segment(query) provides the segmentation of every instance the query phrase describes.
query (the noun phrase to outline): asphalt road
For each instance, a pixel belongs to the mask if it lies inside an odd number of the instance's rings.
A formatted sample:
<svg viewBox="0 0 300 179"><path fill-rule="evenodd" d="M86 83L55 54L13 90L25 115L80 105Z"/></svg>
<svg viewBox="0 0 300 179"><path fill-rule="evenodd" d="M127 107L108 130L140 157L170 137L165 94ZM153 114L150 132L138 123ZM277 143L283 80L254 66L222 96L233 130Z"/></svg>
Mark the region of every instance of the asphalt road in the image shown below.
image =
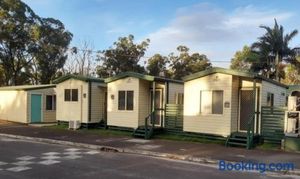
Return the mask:
<svg viewBox="0 0 300 179"><path fill-rule="evenodd" d="M284 176L260 174L255 172L248 173L244 172L223 172L218 170L217 166L210 166L170 160L161 159L136 155L106 152L101 152L79 148L74 148L66 146L38 143L5 138L0 138L0 178L6 179L15 178L29 179L38 178L53 178L57 179L64 178L112 178L161 178L166 179L170 178L174 179L203 178L241 178L245 179L256 178L295 178L295 176Z"/></svg>

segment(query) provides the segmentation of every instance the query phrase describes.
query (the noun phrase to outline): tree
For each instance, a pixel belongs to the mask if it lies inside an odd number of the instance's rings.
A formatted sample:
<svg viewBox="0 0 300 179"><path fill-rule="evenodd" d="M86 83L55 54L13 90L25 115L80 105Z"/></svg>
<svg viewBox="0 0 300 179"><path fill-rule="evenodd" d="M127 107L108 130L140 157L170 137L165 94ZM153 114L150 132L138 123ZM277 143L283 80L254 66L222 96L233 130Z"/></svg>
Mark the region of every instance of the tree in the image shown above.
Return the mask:
<svg viewBox="0 0 300 179"><path fill-rule="evenodd" d="M127 36L129 37L121 37L117 40L119 41L114 42L113 47L103 51L101 51L101 55L99 55L98 60L99 60L101 64L97 68L97 74L101 77L105 77L114 75L118 74L122 72L131 71L142 73L144 73L145 72L144 67L142 67L139 63L142 57L143 57L148 46L150 41L151 40L147 39L138 44L134 43L134 36L132 35Z"/></svg>
<svg viewBox="0 0 300 179"><path fill-rule="evenodd" d="M32 53L37 51L38 47L35 41L37 33L35 32L37 25L36 23L40 21L39 17L33 12L29 6L19 0L2 0L0 3L0 63L3 67L6 85L16 85L21 84L24 82L21 76L23 70L33 59Z"/></svg>
<svg viewBox="0 0 300 179"><path fill-rule="evenodd" d="M155 76L161 76L163 72L163 76L166 76L167 71L166 66L168 62L168 58L159 54L155 54L155 55L148 59L148 63L147 68L149 74Z"/></svg>
<svg viewBox="0 0 300 179"><path fill-rule="evenodd" d="M231 63L230 68L236 70L246 71L250 70L251 66L252 63L256 63L257 55L258 54L253 53L250 47L245 45L241 51L237 51L234 56L231 60Z"/></svg>
<svg viewBox="0 0 300 179"><path fill-rule="evenodd" d="M70 54L64 67L64 72L67 74L76 74L80 75L93 76L96 72L95 65L96 67L96 58L93 52L94 52L93 46L90 42L86 41L83 41L82 44L81 43L79 47L73 47Z"/></svg>
<svg viewBox="0 0 300 179"><path fill-rule="evenodd" d="M5 81L4 70L2 66L0 64L0 86L4 86L5 85Z"/></svg>
<svg viewBox="0 0 300 179"><path fill-rule="evenodd" d="M5 85L17 85L31 83L37 84L40 83L49 83L56 73L58 69L62 67L65 62L66 57L65 53L72 38L72 34L66 30L63 24L58 20L51 18L42 18L35 14L26 4L19 0L2 0L0 3L0 64L3 68Z"/></svg>
<svg viewBox="0 0 300 179"><path fill-rule="evenodd" d="M252 50L259 55L259 63L254 64L252 67L253 70L258 71L265 71L266 77L273 78L280 81L282 77L280 70L280 66L282 66L282 62L290 63L294 64L298 66L299 61L298 63L295 59L293 51L289 46L289 42L298 34L298 30L294 30L290 33L284 35L284 30L283 26L279 26L275 18L275 23L273 28L265 26L259 26L267 31L263 36L258 38L258 42L252 43Z"/></svg>
<svg viewBox="0 0 300 179"><path fill-rule="evenodd" d="M211 67L211 64L206 56L207 55L197 53L189 54L189 50L190 49L185 46L178 46L177 49L179 52L179 56L173 54L172 52L169 56L170 60L170 65L172 73L172 77L175 79L180 79L184 76L201 71Z"/></svg>
<svg viewBox="0 0 300 179"><path fill-rule="evenodd" d="M63 23L58 20L51 18L43 18L42 21L42 25L40 26L38 39L37 40L39 47L38 51L34 55L36 64L36 68L38 75L38 79L39 83L46 84L50 83L50 81L54 78L56 74L59 69L63 68L67 57L66 53L69 45L72 38L72 34L66 30Z"/></svg>
<svg viewBox="0 0 300 179"><path fill-rule="evenodd" d="M285 69L286 75L286 77L282 82L288 85L291 85L300 84L300 73L297 67L291 64L288 64ZM299 61L300 61L300 56L296 57L296 60Z"/></svg>

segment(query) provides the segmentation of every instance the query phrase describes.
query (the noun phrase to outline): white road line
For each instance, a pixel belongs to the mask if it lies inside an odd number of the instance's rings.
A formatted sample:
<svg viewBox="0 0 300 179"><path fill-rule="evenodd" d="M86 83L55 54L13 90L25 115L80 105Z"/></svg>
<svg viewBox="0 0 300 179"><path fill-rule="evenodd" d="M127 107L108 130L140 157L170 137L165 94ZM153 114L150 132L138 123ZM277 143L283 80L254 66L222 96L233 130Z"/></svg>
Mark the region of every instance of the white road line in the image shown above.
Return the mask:
<svg viewBox="0 0 300 179"><path fill-rule="evenodd" d="M85 154L94 155L94 154L98 154L100 152L96 151L87 151L89 152L85 152Z"/></svg>
<svg viewBox="0 0 300 179"><path fill-rule="evenodd" d="M59 155L61 153L55 152L49 152L45 153L42 153L42 155Z"/></svg>
<svg viewBox="0 0 300 179"><path fill-rule="evenodd" d="M9 163L0 161L0 166L3 165L7 165Z"/></svg>
<svg viewBox="0 0 300 179"><path fill-rule="evenodd" d="M75 159L82 158L82 156L74 155L70 155L63 158L70 159Z"/></svg>
<svg viewBox="0 0 300 179"><path fill-rule="evenodd" d="M59 156L49 155L51 156L45 156L41 157L41 159L50 160L62 158Z"/></svg>
<svg viewBox="0 0 300 179"><path fill-rule="evenodd" d="M77 155L83 153L81 152L74 151L71 151L67 152L63 152L63 154L68 155Z"/></svg>
<svg viewBox="0 0 300 179"><path fill-rule="evenodd" d="M28 160L32 160L36 158L37 157L29 156L25 156L16 158L18 160L26 160L24 161Z"/></svg>
<svg viewBox="0 0 300 179"><path fill-rule="evenodd" d="M15 162L11 164L23 166L32 164L35 162L27 161L17 161L19 162Z"/></svg>
<svg viewBox="0 0 300 179"><path fill-rule="evenodd" d="M60 163L60 161L54 160L46 160L38 162L39 164L46 165L51 165L55 164Z"/></svg>
<svg viewBox="0 0 300 179"><path fill-rule="evenodd" d="M81 149L73 148L67 148L69 149L65 149L65 151L79 151Z"/></svg>
<svg viewBox="0 0 300 179"><path fill-rule="evenodd" d="M23 166L16 166L18 167L14 167L6 169L6 170L14 172L19 172L31 169L31 167Z"/></svg>

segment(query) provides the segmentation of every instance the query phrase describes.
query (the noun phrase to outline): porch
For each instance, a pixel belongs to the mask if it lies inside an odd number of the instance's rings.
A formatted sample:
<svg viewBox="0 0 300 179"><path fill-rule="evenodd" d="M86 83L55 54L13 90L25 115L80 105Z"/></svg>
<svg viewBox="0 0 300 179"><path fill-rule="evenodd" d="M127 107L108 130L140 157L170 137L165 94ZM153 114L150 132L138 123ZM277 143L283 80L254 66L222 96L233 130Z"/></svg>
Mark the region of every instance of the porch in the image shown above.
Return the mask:
<svg viewBox="0 0 300 179"><path fill-rule="evenodd" d="M231 117L232 123L231 128L231 132L226 141L224 146L245 147L249 150L259 143L260 133L259 129L260 127L260 114L261 100L260 96L261 90L261 85L262 87L261 81L255 78L250 78L237 76L233 76L232 85L232 99L231 104L232 102L231 111L232 109Z"/></svg>
<svg viewBox="0 0 300 179"><path fill-rule="evenodd" d="M143 99L148 105L149 113L144 119L143 123L139 122L139 126L134 130L133 135L136 137L141 137L147 139L149 139L155 134L163 132L164 129L169 127L173 120L169 118L172 112L180 112L182 116L183 112L183 84L175 84L180 82L178 81L170 80L163 78L155 77L155 81L149 82L149 95L148 99ZM183 117L180 118L180 122L175 124L182 126L176 129L182 132L183 124ZM181 106L180 110L177 106ZM179 88L182 87L182 90ZM179 115L175 115L176 117Z"/></svg>

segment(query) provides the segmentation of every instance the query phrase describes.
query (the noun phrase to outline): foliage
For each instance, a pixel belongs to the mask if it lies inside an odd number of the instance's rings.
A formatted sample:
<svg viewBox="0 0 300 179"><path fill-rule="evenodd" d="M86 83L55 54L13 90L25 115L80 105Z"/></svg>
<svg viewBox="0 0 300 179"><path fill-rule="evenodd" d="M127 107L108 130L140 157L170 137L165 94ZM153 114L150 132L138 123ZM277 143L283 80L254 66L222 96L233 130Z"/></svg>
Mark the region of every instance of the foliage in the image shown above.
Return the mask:
<svg viewBox="0 0 300 179"><path fill-rule="evenodd" d="M231 64L230 68L236 70L246 71L250 70L251 66L252 63L256 63L257 55L258 54L253 53L250 47L245 45L241 51L237 51L234 56L231 60Z"/></svg>
<svg viewBox="0 0 300 179"><path fill-rule="evenodd" d="M167 67L166 66L168 62L168 58L159 54L155 54L155 55L148 59L148 63L147 68L149 74L155 76L166 76L167 71Z"/></svg>
<svg viewBox="0 0 300 179"><path fill-rule="evenodd" d="M252 44L252 50L257 53L259 58L258 63L254 63L251 68L255 71L260 72L265 75L269 78L273 78L279 80L284 77L283 74L285 73L282 71L280 71L280 66L284 63L291 63L299 66L299 62L296 61L294 55L293 50L288 46L290 41L297 35L298 31L294 30L290 33L284 35L284 30L283 26L279 26L275 18L275 23L273 28L265 26L259 26L267 32L263 36L259 37L258 41Z"/></svg>
<svg viewBox="0 0 300 179"><path fill-rule="evenodd" d="M300 84L300 74L298 68L293 65L289 64L289 66L288 64L285 70L286 72L286 77L282 82L286 84L291 85ZM298 56L298 60L300 60L299 58Z"/></svg>
<svg viewBox="0 0 300 179"><path fill-rule="evenodd" d="M51 18L42 19L42 24L40 27L39 37L37 42L39 46L38 52L34 54L36 59L37 67L38 79L39 83L46 84L50 83L50 82L55 76L57 71L63 67L65 63L67 57L66 52L72 38L72 34L66 30L63 24L58 20Z"/></svg>
<svg viewBox="0 0 300 179"><path fill-rule="evenodd" d="M178 46L177 49L180 55L176 55L172 52L169 56L170 65L173 79L180 79L184 76L201 71L211 67L211 64L206 56L207 55L196 53L191 54L189 53L189 49L185 46Z"/></svg>
<svg viewBox="0 0 300 179"><path fill-rule="evenodd" d="M122 72L131 71L140 73L144 73L145 72L144 67L139 64L139 63L144 55L149 44L150 40L148 39L145 40L140 43L139 44L134 42L134 36L132 35L127 36L129 37L121 37L117 40L119 41L114 42L113 47L110 48L106 50L101 51L101 55L99 55L98 59L101 63L102 64L97 67L97 74L101 77L105 77L112 76L118 74Z"/></svg>
<svg viewBox="0 0 300 179"><path fill-rule="evenodd" d="M58 20L50 18L41 18L32 11L32 9L20 0L2 0L0 3L0 63L3 67L5 79L5 85L18 85L28 83L49 83L59 68L63 66L66 57L65 52L71 40L72 36L70 32L66 31L62 23Z"/></svg>
<svg viewBox="0 0 300 179"><path fill-rule="evenodd" d="M21 75L22 69L28 65L33 59L32 53L37 52L38 46L35 40L37 36L37 31L36 33L37 26L36 22L40 22L39 18L27 5L22 2L18 0L1 0L0 5L0 61L3 67L5 76L5 81L6 85L13 84L17 85L23 83Z"/></svg>

